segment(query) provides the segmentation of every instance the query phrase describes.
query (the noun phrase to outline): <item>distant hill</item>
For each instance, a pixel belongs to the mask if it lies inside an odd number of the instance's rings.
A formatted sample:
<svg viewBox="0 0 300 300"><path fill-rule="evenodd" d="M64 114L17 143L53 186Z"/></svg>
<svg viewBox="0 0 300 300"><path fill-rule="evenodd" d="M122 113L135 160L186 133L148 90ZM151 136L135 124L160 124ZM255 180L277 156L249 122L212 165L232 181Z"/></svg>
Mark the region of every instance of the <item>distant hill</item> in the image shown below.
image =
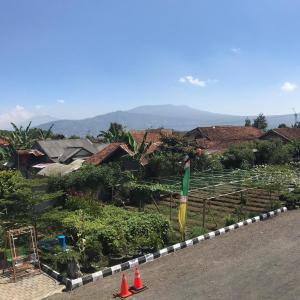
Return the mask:
<svg viewBox="0 0 300 300"><path fill-rule="evenodd" d="M19 125L27 126L31 120L31 127L36 127L40 125L41 124L43 124L56 121L60 119L47 115L41 115L39 116L35 116L33 117L29 120L23 122Z"/></svg>
<svg viewBox="0 0 300 300"><path fill-rule="evenodd" d="M42 124L36 127L47 129L54 123L53 131L56 133L61 133L67 136L74 135L85 136L86 134L97 135L102 130L106 130L109 126L111 122L117 122L129 129L142 129L163 127L180 131L184 131L192 129L198 126L229 125L243 126L246 116L240 116L221 114L198 110L187 106L179 106L168 104L164 105L158 105L140 106L127 111L118 111L105 114L90 118L78 120L59 120ZM292 113L291 115L273 116L267 116L269 127L276 127L281 123L285 123L290 126L294 121ZM249 116L250 119L254 119L256 116Z"/></svg>

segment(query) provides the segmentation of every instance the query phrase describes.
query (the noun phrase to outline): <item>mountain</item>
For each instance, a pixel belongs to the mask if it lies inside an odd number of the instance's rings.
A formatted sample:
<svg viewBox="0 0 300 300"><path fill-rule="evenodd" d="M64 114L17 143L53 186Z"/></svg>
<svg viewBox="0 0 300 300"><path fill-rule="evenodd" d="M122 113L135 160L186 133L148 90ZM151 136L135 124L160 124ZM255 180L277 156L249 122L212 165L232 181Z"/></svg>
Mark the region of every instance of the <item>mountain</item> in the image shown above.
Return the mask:
<svg viewBox="0 0 300 300"><path fill-rule="evenodd" d="M47 115L42 115L38 116L35 116L28 120L22 122L20 125L25 126L27 126L31 120L31 127L38 127L39 125L51 122L57 121L60 119Z"/></svg>
<svg viewBox="0 0 300 300"><path fill-rule="evenodd" d="M198 110L187 106L179 106L167 104L165 105L155 105L141 106L125 111L118 111L105 114L90 118L78 120L60 120L48 122L38 126L39 128L48 129L54 123L53 131L56 133L61 133L67 136L74 135L84 136L87 134L98 135L101 130L106 130L109 126L111 122L116 122L121 124L128 129L141 129L162 127L182 131L190 130L198 126L229 125L238 125L243 126L246 116L241 116L222 114ZM288 126L294 122L293 115L283 115L279 116L268 116L267 118L270 128L276 127L281 123L286 123ZM249 116L250 119L254 119L256 116Z"/></svg>

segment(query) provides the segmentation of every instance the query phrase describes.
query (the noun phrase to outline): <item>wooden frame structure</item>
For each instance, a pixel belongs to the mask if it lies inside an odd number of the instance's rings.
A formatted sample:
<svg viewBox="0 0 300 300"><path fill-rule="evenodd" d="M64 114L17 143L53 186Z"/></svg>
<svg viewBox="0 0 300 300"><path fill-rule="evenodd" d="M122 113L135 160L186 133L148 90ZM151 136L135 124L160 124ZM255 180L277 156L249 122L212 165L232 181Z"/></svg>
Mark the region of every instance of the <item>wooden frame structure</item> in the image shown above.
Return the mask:
<svg viewBox="0 0 300 300"><path fill-rule="evenodd" d="M29 275L33 275L41 272L40 260L39 259L37 243L36 234L35 228L32 226L28 226L17 229L9 230L6 232L6 236L4 248L4 257L6 262L12 264L8 268L9 273L13 276L14 283L18 278ZM24 253L21 253L20 248L16 248L15 241L22 235L29 235L29 245L30 254L25 251Z"/></svg>

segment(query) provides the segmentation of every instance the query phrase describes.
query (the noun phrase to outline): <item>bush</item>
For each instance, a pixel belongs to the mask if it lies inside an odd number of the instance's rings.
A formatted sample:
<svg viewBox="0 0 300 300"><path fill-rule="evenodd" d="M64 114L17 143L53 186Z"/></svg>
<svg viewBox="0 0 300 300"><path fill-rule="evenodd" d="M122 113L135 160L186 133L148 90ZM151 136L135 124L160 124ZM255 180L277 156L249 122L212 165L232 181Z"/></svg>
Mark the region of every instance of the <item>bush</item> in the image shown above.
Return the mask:
<svg viewBox="0 0 300 300"><path fill-rule="evenodd" d="M300 189L299 187L290 192L285 193L281 195L280 196L280 200L283 201L288 209L294 209L298 206L300 205Z"/></svg>
<svg viewBox="0 0 300 300"><path fill-rule="evenodd" d="M289 144L285 144L280 140L276 139L267 141L261 140L254 142L250 142L242 143L238 145L233 145L226 151L224 153L221 161L225 168L237 168L248 169L255 165L268 164L282 164L290 162L296 157L298 152L297 143Z"/></svg>
<svg viewBox="0 0 300 300"><path fill-rule="evenodd" d="M18 215L22 215L25 213L27 213L34 203L34 199L31 188L28 181L17 171L0 171L0 210L7 208L8 210L8 214Z"/></svg>
<svg viewBox="0 0 300 300"><path fill-rule="evenodd" d="M228 215L227 217L226 215L225 222L225 226L229 226L234 224L238 222L238 218L234 216L230 215Z"/></svg>
<svg viewBox="0 0 300 300"><path fill-rule="evenodd" d="M247 169L254 165L255 163L255 156L253 151L254 147L252 143L242 143L242 144L230 146L228 150L224 153L222 158L221 161L225 168L242 168Z"/></svg>
<svg viewBox="0 0 300 300"><path fill-rule="evenodd" d="M103 255L127 255L133 253L137 253L141 251L146 247L156 249L160 248L167 244L169 235L171 231L171 227L169 221L159 214L150 214L130 212L123 209L112 206L105 206L99 212L97 216L93 216L81 210L74 211L65 217L62 222L67 234L71 236L76 244L81 236L87 241L87 247L93 248L95 253L95 245L99 245L98 253L103 253Z"/></svg>
<svg viewBox="0 0 300 300"><path fill-rule="evenodd" d="M173 152L159 152L161 151L154 153L149 159L149 163L147 166L147 172L150 177L160 177L172 175L177 174L179 174L181 168L179 162L181 162L183 157L183 153Z"/></svg>
<svg viewBox="0 0 300 300"><path fill-rule="evenodd" d="M190 235L192 238L200 236L206 234L208 232L207 229L204 228L200 226L196 226L192 228Z"/></svg>
<svg viewBox="0 0 300 300"><path fill-rule="evenodd" d="M109 187L116 185L122 177L120 168L118 164L109 164L98 167L91 165L86 165L81 168L77 171L63 177L50 177L48 183L48 190L52 192L55 191L62 190L67 192L72 191L96 191L100 186Z"/></svg>

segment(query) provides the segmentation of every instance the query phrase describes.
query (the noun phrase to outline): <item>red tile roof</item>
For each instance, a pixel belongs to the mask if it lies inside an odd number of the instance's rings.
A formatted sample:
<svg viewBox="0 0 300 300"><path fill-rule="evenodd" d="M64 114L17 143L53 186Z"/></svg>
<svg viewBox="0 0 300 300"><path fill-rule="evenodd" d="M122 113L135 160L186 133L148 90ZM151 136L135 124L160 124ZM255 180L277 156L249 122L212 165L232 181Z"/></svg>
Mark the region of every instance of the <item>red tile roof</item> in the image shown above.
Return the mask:
<svg viewBox="0 0 300 300"><path fill-rule="evenodd" d="M280 136L286 139L291 141L295 140L300 139L300 128L275 128L277 129L272 129L271 132L274 132ZM268 132L263 136L268 135L269 132Z"/></svg>
<svg viewBox="0 0 300 300"><path fill-rule="evenodd" d="M223 150L227 148L231 145L253 140L260 138L263 134L262 130L252 127L227 126L226 126L216 126L212 127L199 127L187 132L186 136L187 138L196 140L200 147L205 149L218 150Z"/></svg>
<svg viewBox="0 0 300 300"><path fill-rule="evenodd" d="M171 136L173 135L173 131L172 130L160 129L150 129L148 130L142 130L138 131L134 130L130 131L131 134L137 143L142 143L145 132L148 132L146 142L150 142L155 143L160 142L160 141L162 137Z"/></svg>
<svg viewBox="0 0 300 300"><path fill-rule="evenodd" d="M116 152L120 150L121 149L126 153L132 156L133 154L133 152L129 149L127 145L123 143L112 143L108 145L105 148L93 155L88 158L87 158L85 162L91 164L95 165L99 165L103 162L104 162Z"/></svg>
<svg viewBox="0 0 300 300"><path fill-rule="evenodd" d="M227 126L216 126L212 127L199 127L187 133L188 136L191 133L197 136L194 137L197 138L204 138L208 139L212 141L218 141L241 140L247 140L259 138L263 133L262 131L256 128L252 127Z"/></svg>
<svg viewBox="0 0 300 300"><path fill-rule="evenodd" d="M19 149L21 150L17 150L18 155L28 156L32 155L36 157L44 156L45 154L35 149L25 150Z"/></svg>
<svg viewBox="0 0 300 300"><path fill-rule="evenodd" d="M0 147L8 146L9 144L8 140L7 140L4 138L0 137Z"/></svg>
<svg viewBox="0 0 300 300"><path fill-rule="evenodd" d="M134 155L134 152L130 150L128 146L126 144L122 143L112 143L108 145L104 148L104 149L86 159L85 163L96 165L100 165L102 163L106 161L115 153L120 150L129 155L132 156ZM152 153L157 150L161 143L159 141L158 143L154 143L150 145L149 149L147 150L147 154L141 158L141 161L140 161L142 165L147 165L148 161L146 156Z"/></svg>

